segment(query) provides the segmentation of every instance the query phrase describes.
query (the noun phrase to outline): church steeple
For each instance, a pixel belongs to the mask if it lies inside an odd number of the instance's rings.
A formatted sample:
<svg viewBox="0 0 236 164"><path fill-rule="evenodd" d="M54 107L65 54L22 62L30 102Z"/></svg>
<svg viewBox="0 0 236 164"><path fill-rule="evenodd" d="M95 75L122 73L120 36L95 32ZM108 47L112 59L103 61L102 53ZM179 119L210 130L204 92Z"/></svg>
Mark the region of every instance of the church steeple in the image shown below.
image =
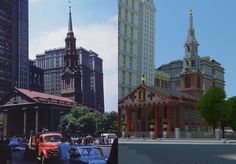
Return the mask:
<svg viewBox="0 0 236 164"><path fill-rule="evenodd" d="M195 36L195 29L193 27L193 17L192 10L190 10L189 13L189 25L188 34L187 41L192 42L197 42Z"/></svg>
<svg viewBox="0 0 236 164"><path fill-rule="evenodd" d="M181 71L198 71L199 67L200 61L198 53L198 47L199 45L196 39L195 34L195 30L193 26L193 17L192 10L190 10L189 15L189 23L188 34L187 39L184 45L185 49L185 53L183 61L183 70Z"/></svg>
<svg viewBox="0 0 236 164"><path fill-rule="evenodd" d="M69 8L69 20L68 29L68 33L72 33L71 32L73 33L72 18L71 17L71 5Z"/></svg>
<svg viewBox="0 0 236 164"><path fill-rule="evenodd" d="M76 49L76 38L74 37L72 21L71 7L69 7L69 19L68 28L67 37L65 39L65 45L66 43L65 49L66 53L64 58L65 66L65 67L69 67L73 72L73 69L77 66L78 62L78 57Z"/></svg>
<svg viewBox="0 0 236 164"><path fill-rule="evenodd" d="M192 10L190 10L189 15L189 23L188 34L187 39L184 45L185 49L185 54L183 60L183 68L181 73L180 74L180 91L186 92L196 97L199 97L201 94L202 96L203 77L202 73L200 71L200 58L198 54L198 47L199 45L196 39L195 34L195 30L193 26L193 17Z"/></svg>
<svg viewBox="0 0 236 164"><path fill-rule="evenodd" d="M79 56L77 53L76 46L76 39L74 36L72 21L71 7L69 7L69 17L68 30L67 35L65 39L65 50L64 63L64 67L63 72L61 78L61 96L70 98L75 101L81 103L82 103L82 99L81 80L81 71L78 63L80 63Z"/></svg>

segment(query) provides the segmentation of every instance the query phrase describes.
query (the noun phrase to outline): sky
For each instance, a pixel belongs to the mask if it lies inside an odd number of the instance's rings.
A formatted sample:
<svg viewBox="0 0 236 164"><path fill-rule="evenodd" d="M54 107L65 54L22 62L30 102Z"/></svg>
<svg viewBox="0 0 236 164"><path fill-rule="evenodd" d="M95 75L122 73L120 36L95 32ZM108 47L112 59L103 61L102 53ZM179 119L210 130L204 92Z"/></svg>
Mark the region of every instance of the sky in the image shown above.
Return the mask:
<svg viewBox="0 0 236 164"><path fill-rule="evenodd" d="M196 38L199 44L199 56L209 56L219 62L225 69L225 87L227 97L235 96L236 86L236 77L234 73L236 69L235 59L236 53L236 12L235 8L236 4L236 0L154 0L157 9L156 14L156 44L155 49L156 61L156 68L163 64L168 63L173 60L182 59L184 55L184 43L186 39L189 20L188 15L190 9L193 9L193 21ZM97 52L103 60L104 76L105 109L107 112L112 111L117 111L118 89L118 73L117 69L118 59L118 26L117 0L72 0L72 15L74 32L77 39L77 47L82 47ZM66 35L68 22L68 0L29 0L29 40L30 58L34 59L36 54L42 53L46 50L65 46L64 40Z"/></svg>
<svg viewBox="0 0 236 164"><path fill-rule="evenodd" d="M117 111L118 89L118 50L118 23L117 0L71 0L73 29L77 42L76 40L77 47L82 47L88 50L91 50L99 54L99 57L103 59L104 86L105 112ZM29 0L29 59L35 59L36 54L44 53L45 50L57 48L65 46L64 38L65 39L68 27L68 15L69 9L67 0Z"/></svg>
<svg viewBox="0 0 236 164"><path fill-rule="evenodd" d="M227 97L236 96L236 61L235 63L236 55L236 9L235 11L236 4L236 0L155 0L156 8L156 44L155 48L156 60L155 59L157 68L162 64L168 63L173 60L182 59L184 55L184 43L187 37L187 32L189 20L189 10L192 9L193 13L193 23L195 30L195 35L197 40L200 45L198 50L201 57L205 56L209 56L219 62L225 69L225 90Z"/></svg>

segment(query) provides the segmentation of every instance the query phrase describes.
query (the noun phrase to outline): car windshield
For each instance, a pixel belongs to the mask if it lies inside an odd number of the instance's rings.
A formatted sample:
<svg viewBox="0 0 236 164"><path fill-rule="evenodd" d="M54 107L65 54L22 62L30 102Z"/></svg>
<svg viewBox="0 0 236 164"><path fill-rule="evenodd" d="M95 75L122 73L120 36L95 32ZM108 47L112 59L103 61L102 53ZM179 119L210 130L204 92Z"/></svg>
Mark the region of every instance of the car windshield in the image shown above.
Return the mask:
<svg viewBox="0 0 236 164"><path fill-rule="evenodd" d="M97 157L101 157L102 155L102 150L99 148L78 148L77 150L80 154L82 156L86 156Z"/></svg>
<svg viewBox="0 0 236 164"><path fill-rule="evenodd" d="M49 136L45 136L44 138L45 142L60 142L61 140L61 136L59 135L53 135Z"/></svg>

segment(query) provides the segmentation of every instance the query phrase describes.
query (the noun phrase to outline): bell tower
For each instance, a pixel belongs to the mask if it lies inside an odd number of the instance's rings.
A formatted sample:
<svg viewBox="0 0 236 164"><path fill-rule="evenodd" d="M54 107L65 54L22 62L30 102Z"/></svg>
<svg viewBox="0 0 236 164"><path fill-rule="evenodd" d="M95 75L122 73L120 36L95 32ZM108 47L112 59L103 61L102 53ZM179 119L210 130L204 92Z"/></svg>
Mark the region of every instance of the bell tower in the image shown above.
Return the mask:
<svg viewBox="0 0 236 164"><path fill-rule="evenodd" d="M65 50L64 63L64 67L63 72L61 78L61 96L70 98L71 99L79 103L82 103L82 99L81 80L81 71L79 65L80 61L79 57L77 53L76 46L76 39L74 36L72 22L71 11L71 7L69 7L69 19L68 30L67 35L65 39Z"/></svg>
<svg viewBox="0 0 236 164"><path fill-rule="evenodd" d="M185 54L183 60L183 67L182 71L180 75L180 90L184 92L186 92L192 95L197 97L201 96L201 95L203 91L203 76L201 72L200 71L200 58L198 54L198 47L199 45L196 39L195 34L195 30L193 27L193 19L192 10L190 10L189 15L189 26L187 39L184 45L185 49Z"/></svg>

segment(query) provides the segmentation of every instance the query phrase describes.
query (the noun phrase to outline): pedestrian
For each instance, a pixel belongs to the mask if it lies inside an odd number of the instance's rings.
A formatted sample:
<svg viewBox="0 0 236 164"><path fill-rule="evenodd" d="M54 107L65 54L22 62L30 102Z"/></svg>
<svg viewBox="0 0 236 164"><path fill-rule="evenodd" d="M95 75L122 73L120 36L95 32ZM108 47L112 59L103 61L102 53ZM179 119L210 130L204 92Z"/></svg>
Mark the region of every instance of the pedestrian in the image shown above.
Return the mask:
<svg viewBox="0 0 236 164"><path fill-rule="evenodd" d="M11 154L11 149L9 145L9 140L7 139L1 139L0 142L0 155L1 153L0 158L0 164L7 164L11 162L12 160L11 156L12 152Z"/></svg>
<svg viewBox="0 0 236 164"><path fill-rule="evenodd" d="M42 130L42 133L49 133L49 130L44 127Z"/></svg>
<svg viewBox="0 0 236 164"><path fill-rule="evenodd" d="M112 145L109 158L108 159L107 164L118 164L118 138L115 138L112 144Z"/></svg>
<svg viewBox="0 0 236 164"><path fill-rule="evenodd" d="M61 142L58 146L58 150L60 161L61 164L69 164L70 156L70 147L68 143L66 143L66 138L63 137L61 140Z"/></svg>

